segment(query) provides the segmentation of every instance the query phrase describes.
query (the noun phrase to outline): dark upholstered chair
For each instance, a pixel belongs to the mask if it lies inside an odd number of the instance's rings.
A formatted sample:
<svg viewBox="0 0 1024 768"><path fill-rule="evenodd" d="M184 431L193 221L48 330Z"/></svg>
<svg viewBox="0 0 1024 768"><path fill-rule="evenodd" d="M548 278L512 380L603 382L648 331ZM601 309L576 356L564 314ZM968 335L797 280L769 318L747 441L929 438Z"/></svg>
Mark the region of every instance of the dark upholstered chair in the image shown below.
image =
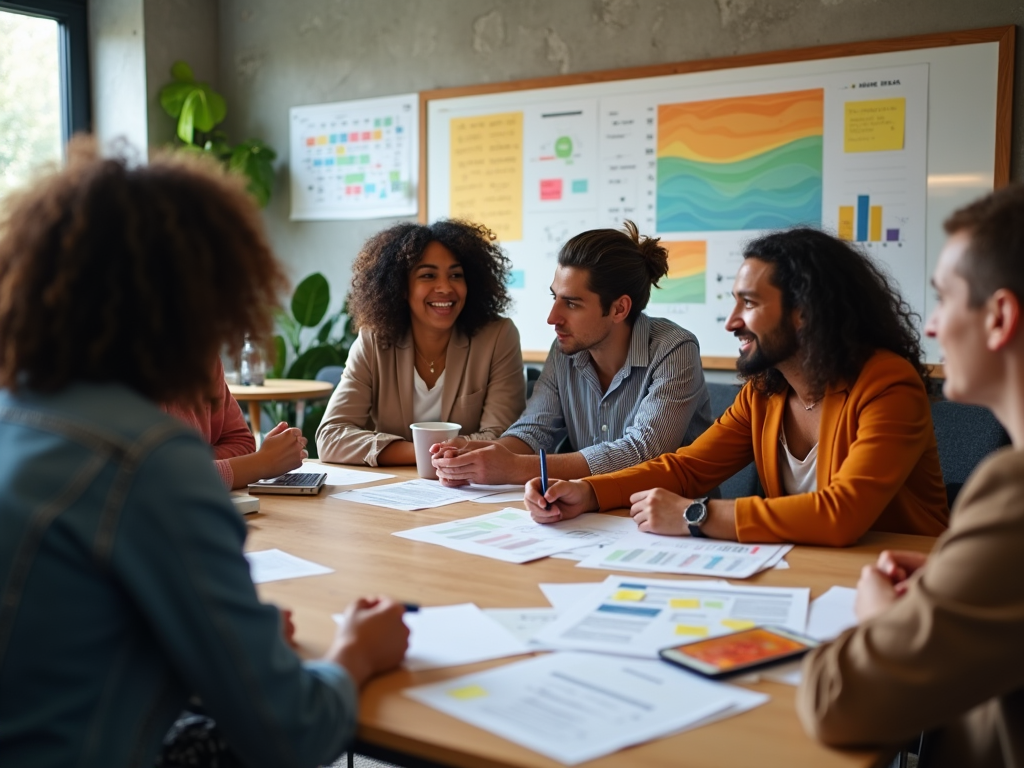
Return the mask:
<svg viewBox="0 0 1024 768"><path fill-rule="evenodd" d="M332 383L337 388L345 366L337 366L333 365L321 368L317 373L315 377L317 381Z"/></svg>
<svg viewBox="0 0 1024 768"><path fill-rule="evenodd" d="M764 496L757 473L755 464L751 462L747 466L725 481L719 486L722 498L728 499L741 498L751 496ZM707 385L711 401L712 418L717 420L734 401L740 389L739 385L716 383L708 383Z"/></svg>
<svg viewBox="0 0 1024 768"><path fill-rule="evenodd" d="M990 453L1010 443L1009 436L987 408L942 400L932 404L931 411L937 440L940 463L950 507L970 473Z"/></svg>

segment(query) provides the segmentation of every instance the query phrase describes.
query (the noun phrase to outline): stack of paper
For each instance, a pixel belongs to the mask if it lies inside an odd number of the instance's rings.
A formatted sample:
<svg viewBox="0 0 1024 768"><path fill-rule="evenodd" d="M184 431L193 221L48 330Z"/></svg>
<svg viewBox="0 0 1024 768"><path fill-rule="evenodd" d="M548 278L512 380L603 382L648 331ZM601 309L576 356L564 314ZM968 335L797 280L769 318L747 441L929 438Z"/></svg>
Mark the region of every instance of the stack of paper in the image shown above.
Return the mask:
<svg viewBox="0 0 1024 768"><path fill-rule="evenodd" d="M628 570L710 576L741 579L775 566L792 549L792 545L745 544L702 538L667 536L635 532L616 541L614 545L596 550L579 563L578 567L611 570Z"/></svg>
<svg viewBox="0 0 1024 768"><path fill-rule="evenodd" d="M804 588L740 587L721 581L657 580L610 575L600 586L583 593L578 601L560 612L559 618L543 628L534 636L535 640L552 647L651 658L656 658L659 650L673 645L725 634L759 625L775 625L803 633L807 617L809 590Z"/></svg>
<svg viewBox="0 0 1024 768"><path fill-rule="evenodd" d="M574 519L546 525L535 523L526 510L507 508L490 514L396 532L394 536L435 544L459 551L488 557L511 563L524 563L583 546L610 544L621 538L624 532L636 529L631 519L605 515L585 515Z"/></svg>
<svg viewBox="0 0 1024 768"><path fill-rule="evenodd" d="M410 481L332 494L331 498L407 511L437 507L464 501L471 501L491 492L485 490L476 490L469 487L457 488L450 488L443 486L437 481L419 479Z"/></svg>
<svg viewBox="0 0 1024 768"><path fill-rule="evenodd" d="M557 653L405 691L407 696L570 766L625 748L756 707L769 697L724 684L710 682L664 663L589 654Z"/></svg>

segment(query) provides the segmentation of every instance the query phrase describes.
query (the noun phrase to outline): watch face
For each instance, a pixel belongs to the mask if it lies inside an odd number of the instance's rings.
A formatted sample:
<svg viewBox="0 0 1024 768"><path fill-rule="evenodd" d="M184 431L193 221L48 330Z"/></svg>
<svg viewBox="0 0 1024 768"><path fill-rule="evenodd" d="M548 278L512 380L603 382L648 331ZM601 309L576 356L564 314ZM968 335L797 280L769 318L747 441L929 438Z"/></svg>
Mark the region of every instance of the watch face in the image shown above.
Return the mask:
<svg viewBox="0 0 1024 768"><path fill-rule="evenodd" d="M684 518L688 524L698 524L703 523L706 518L706 507L703 503L697 502L693 502L688 506L684 512Z"/></svg>

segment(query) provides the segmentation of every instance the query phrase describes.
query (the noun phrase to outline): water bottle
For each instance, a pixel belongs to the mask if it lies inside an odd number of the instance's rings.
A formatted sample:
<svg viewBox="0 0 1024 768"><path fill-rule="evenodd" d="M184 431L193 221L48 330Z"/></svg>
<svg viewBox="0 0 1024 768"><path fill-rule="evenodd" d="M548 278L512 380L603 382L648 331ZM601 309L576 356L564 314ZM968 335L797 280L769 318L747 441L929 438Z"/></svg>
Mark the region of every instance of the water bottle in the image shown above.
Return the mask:
<svg viewBox="0 0 1024 768"><path fill-rule="evenodd" d="M240 367L240 384L247 386L255 385L260 386L264 384L265 376L265 363L261 351L246 334L241 352Z"/></svg>

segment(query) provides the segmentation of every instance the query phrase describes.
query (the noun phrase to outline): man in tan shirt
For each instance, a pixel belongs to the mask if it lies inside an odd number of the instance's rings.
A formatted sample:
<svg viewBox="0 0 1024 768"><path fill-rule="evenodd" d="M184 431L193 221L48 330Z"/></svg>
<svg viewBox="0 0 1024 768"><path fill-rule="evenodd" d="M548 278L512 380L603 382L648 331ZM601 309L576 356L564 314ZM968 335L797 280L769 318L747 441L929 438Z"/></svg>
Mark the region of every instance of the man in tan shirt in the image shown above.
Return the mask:
<svg viewBox="0 0 1024 768"><path fill-rule="evenodd" d="M998 192L955 213L945 224L949 237L932 280L939 301L925 329L943 348L946 377L943 393L951 400L988 406L1010 434L1013 444L982 463L959 494L949 526L930 556L904 552L883 552L876 565L864 567L858 586L856 607L860 625L808 655L796 707L807 732L828 744L838 746L900 745L922 731L928 734L921 757L926 766L1024 766L1024 533L1024 185Z"/></svg>

